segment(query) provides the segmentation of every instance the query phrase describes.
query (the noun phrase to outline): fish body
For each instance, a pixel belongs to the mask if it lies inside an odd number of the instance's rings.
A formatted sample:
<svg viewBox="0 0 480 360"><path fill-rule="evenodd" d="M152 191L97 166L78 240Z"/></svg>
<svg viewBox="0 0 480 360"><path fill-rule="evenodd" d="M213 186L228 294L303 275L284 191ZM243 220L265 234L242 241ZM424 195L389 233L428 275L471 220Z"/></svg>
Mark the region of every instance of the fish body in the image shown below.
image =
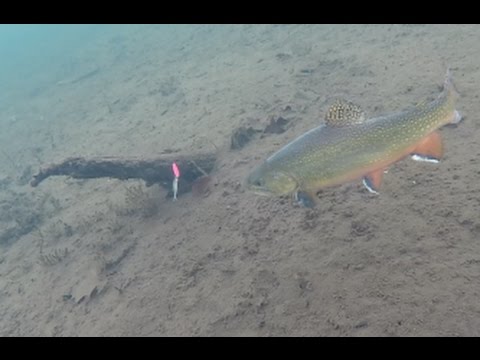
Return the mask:
<svg viewBox="0 0 480 360"><path fill-rule="evenodd" d="M418 160L437 162L444 153L439 132L435 131L446 124L460 122L461 116L455 108L456 93L451 78L450 71L447 70L443 91L432 102L419 105L403 111L384 116L368 119L358 105L344 101L338 101L328 109L324 124L307 132L285 146L268 158L247 177L247 187L257 193L265 195L281 195L302 193L305 200L305 193L312 198L322 188L361 179L369 191L377 192L382 182L383 174L387 167L409 155Z"/></svg>

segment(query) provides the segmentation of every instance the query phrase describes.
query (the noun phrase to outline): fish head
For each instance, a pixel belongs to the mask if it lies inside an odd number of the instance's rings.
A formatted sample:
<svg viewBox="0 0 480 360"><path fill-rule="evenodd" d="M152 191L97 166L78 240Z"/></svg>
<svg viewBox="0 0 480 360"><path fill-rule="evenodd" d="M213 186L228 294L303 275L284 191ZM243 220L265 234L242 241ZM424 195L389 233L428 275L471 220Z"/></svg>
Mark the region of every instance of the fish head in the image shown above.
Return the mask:
<svg viewBox="0 0 480 360"><path fill-rule="evenodd" d="M265 163L260 166L251 172L246 181L246 187L257 194L260 195L270 196L275 195L277 196L290 194L297 190L298 184L296 180L290 175L280 170L270 168L268 164Z"/></svg>

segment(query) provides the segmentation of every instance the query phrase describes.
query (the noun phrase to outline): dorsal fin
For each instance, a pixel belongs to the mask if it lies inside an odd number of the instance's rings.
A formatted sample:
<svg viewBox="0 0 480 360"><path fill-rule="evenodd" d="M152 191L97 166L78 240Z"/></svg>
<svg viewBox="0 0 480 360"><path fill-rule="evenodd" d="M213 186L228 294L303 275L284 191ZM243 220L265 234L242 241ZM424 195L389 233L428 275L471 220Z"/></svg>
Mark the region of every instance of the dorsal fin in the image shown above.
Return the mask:
<svg viewBox="0 0 480 360"><path fill-rule="evenodd" d="M338 127L363 123L366 119L365 114L361 107L353 103L343 99L340 99L335 101L329 108L326 113L325 120L327 125L332 126Z"/></svg>

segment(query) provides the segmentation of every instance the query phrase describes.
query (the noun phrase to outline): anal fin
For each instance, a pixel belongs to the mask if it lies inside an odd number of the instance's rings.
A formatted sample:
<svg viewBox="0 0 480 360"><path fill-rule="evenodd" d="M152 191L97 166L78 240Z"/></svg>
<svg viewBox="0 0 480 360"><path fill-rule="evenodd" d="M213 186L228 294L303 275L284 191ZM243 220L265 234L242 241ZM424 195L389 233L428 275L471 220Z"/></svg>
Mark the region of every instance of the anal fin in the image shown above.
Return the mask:
<svg viewBox="0 0 480 360"><path fill-rule="evenodd" d="M443 146L441 136L439 132L435 131L419 142L412 153L412 159L418 161L424 161L429 162L438 163L443 155Z"/></svg>
<svg viewBox="0 0 480 360"><path fill-rule="evenodd" d="M382 168L369 173L364 176L363 180L363 184L365 187L369 192L377 194L382 182L384 173L384 169Z"/></svg>

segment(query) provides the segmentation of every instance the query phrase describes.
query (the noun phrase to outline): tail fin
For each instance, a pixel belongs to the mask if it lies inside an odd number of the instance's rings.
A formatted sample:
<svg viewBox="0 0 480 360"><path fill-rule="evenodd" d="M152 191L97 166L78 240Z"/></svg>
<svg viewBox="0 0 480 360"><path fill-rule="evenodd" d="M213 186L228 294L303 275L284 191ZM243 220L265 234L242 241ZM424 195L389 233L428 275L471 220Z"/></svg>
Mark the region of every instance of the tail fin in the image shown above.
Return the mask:
<svg viewBox="0 0 480 360"><path fill-rule="evenodd" d="M452 124L458 124L463 118L460 112L455 109L455 99L459 97L459 94L452 80L452 76L451 74L450 67L448 67L446 73L444 84L443 94L447 99L447 101L452 103L453 109L453 116L450 122Z"/></svg>
<svg viewBox="0 0 480 360"><path fill-rule="evenodd" d="M456 98L457 97L459 97L459 93L452 79L452 74L449 66L447 69L444 82L443 90L447 95L448 96L452 95Z"/></svg>

